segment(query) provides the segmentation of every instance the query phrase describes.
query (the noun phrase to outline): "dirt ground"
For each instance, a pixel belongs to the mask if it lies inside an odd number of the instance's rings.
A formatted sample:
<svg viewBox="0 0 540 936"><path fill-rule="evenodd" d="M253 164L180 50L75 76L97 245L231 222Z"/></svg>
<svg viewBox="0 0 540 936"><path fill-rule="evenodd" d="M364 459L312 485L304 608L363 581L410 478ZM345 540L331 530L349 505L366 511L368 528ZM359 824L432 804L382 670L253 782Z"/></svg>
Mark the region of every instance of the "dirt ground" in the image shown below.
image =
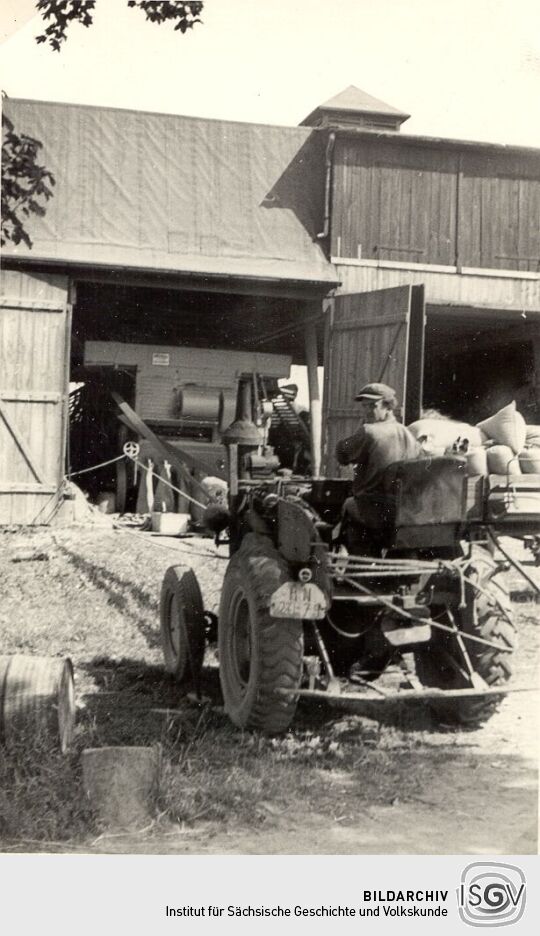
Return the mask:
<svg viewBox="0 0 540 936"><path fill-rule="evenodd" d="M217 672L210 653L203 688L209 702L203 713L162 674L157 597L165 568L175 563L192 565L199 577L207 609L216 612L227 547L216 549L210 539L173 540L149 534L82 528L0 534L0 577L3 585L0 612L1 652L70 656L75 664L80 732L94 744L145 743L159 739L178 721L165 713L173 709L186 728L178 743L182 751L162 820L150 829L128 835L90 833L81 839L0 841L0 850L218 854L230 853L277 854L528 854L537 852L538 750L539 721L538 694L511 692L488 724L468 732L436 726L424 709L387 712L357 709L344 712L303 702L291 732L281 741L257 740L232 729L221 710ZM539 607L511 574L520 640L514 685L537 685Z"/></svg>

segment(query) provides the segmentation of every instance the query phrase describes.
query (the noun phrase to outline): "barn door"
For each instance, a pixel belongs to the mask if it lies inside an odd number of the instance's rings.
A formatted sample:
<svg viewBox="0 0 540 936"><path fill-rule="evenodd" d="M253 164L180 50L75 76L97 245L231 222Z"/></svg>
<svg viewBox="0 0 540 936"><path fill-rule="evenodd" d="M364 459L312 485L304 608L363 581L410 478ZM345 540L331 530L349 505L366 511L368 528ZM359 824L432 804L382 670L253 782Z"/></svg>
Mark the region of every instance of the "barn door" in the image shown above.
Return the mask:
<svg viewBox="0 0 540 936"><path fill-rule="evenodd" d="M63 477L67 426L70 312L67 300L67 282L64 277L42 276L5 270L2 274L2 292L0 296L0 524L12 523L23 524L46 522L52 512Z"/></svg>
<svg viewBox="0 0 540 936"><path fill-rule="evenodd" d="M422 399L425 312L423 286L408 285L362 293L343 294L331 299L327 321L325 347L324 430L323 457L324 473L331 476L339 473L334 453L337 442L353 433L358 425L359 408L353 399L361 386L369 382L384 382L395 389L402 404L403 421L407 424L419 417Z"/></svg>

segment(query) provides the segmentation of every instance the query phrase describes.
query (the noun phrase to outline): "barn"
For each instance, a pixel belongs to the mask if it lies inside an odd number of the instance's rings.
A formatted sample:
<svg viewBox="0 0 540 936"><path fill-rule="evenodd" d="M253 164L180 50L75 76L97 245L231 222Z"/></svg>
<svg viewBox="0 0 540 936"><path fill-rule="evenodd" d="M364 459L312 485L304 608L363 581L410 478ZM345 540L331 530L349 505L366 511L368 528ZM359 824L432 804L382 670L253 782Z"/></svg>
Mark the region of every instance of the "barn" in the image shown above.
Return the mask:
<svg viewBox="0 0 540 936"><path fill-rule="evenodd" d="M95 374L133 403L143 417L175 421L154 407L184 380L195 410L214 405L196 394L211 386L226 397L242 372L256 370L273 379L286 375L290 363L307 364L313 408L312 440L314 471L334 472L333 443L352 429L356 418L352 396L358 380L383 379L400 389L406 422L416 417L423 404L476 421L515 397L529 422L540 422L540 150L417 136L399 132L408 115L352 87L317 108L297 127L280 127L14 99L3 103L17 130L43 141L43 161L56 176L56 190L44 217L29 222L33 247L7 245L3 255L0 307L0 523L39 523L46 519L49 505L62 496L64 477L75 456L93 465L112 451L110 438L91 438L75 446L68 405L69 382L95 386L94 405L103 407ZM316 364L324 364L324 412L321 419Z"/></svg>

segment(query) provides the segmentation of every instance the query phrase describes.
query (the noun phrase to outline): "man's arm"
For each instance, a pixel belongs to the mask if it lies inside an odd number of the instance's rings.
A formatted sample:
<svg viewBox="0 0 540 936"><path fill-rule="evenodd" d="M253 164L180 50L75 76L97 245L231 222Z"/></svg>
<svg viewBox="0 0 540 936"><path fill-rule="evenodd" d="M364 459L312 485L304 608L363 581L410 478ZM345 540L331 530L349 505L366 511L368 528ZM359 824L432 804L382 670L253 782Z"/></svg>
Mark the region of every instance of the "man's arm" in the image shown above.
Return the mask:
<svg viewBox="0 0 540 936"><path fill-rule="evenodd" d="M358 431L353 435L349 437L339 441L336 447L336 456L339 463L345 465L357 462L361 460L364 453L366 434L364 427L360 427Z"/></svg>

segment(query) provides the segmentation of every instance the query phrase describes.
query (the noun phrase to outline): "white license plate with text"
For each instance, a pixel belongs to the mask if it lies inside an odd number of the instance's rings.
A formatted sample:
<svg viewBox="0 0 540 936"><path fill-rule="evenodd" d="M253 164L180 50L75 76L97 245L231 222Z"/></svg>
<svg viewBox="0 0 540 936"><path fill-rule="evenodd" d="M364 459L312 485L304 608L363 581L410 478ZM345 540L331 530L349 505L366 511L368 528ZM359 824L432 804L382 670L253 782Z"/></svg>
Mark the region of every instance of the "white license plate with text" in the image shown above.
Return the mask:
<svg viewBox="0 0 540 936"><path fill-rule="evenodd" d="M327 609L327 602L324 594L320 588L313 583L285 582L271 596L269 612L272 617L295 619L320 620L325 617Z"/></svg>

